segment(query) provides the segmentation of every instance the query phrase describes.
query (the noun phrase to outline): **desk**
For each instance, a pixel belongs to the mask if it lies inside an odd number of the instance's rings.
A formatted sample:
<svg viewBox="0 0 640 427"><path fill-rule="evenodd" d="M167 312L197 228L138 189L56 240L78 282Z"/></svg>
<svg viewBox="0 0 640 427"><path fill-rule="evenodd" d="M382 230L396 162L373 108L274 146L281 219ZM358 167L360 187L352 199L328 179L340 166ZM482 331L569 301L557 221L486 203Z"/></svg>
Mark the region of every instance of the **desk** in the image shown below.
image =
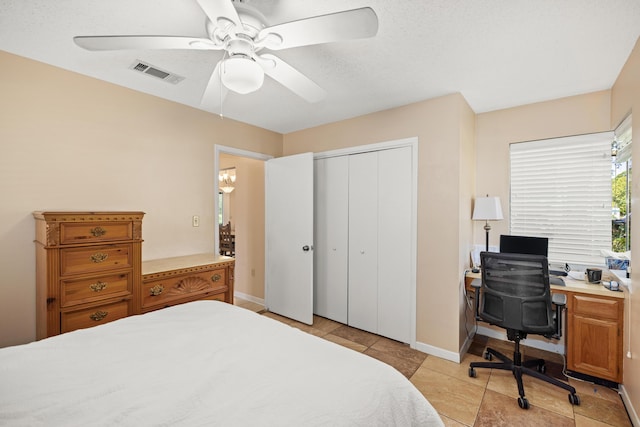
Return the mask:
<svg viewBox="0 0 640 427"><path fill-rule="evenodd" d="M567 300L565 338L567 362L567 370L603 379L617 383L622 383L624 320L624 302L627 292L623 286L620 287L621 291L611 291L598 284L591 284L586 282L564 277L565 286L550 285L552 292L566 294ZM473 279L481 278L481 274L468 272L465 276L465 286L468 292L475 292L470 284Z"/></svg>

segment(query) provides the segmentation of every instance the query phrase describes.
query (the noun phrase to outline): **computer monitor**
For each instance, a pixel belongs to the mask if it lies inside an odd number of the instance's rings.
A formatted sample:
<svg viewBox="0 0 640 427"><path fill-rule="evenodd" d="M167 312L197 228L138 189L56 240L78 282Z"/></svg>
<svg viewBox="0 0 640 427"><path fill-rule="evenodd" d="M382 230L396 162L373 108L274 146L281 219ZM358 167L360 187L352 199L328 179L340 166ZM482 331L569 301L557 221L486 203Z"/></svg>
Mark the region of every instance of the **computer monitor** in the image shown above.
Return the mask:
<svg viewBox="0 0 640 427"><path fill-rule="evenodd" d="M501 235L500 238L500 252L539 255L548 256L548 238L523 236Z"/></svg>

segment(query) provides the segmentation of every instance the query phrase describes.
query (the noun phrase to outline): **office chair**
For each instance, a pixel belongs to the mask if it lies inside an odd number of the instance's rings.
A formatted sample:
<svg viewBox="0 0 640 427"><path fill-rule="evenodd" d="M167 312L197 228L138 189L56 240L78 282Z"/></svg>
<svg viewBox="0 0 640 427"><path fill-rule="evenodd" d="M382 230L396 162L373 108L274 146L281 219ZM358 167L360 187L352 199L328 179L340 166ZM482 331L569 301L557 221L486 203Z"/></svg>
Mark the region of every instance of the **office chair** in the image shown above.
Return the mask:
<svg viewBox="0 0 640 427"><path fill-rule="evenodd" d="M548 263L546 256L522 254L481 252L482 280L480 284L473 284L476 293L475 304L475 315L477 320L481 320L506 329L508 340L515 342L513 360L491 348L487 348L483 357L490 361L494 356L502 362L471 362L469 369L469 377L476 377L476 368L490 368L511 371L516 379L519 394L518 403L521 409L529 409L529 404L524 391L522 376L526 374L569 391L568 400L573 405L579 405L580 401L575 388L557 379L545 375L545 361L541 359L522 361L520 350L520 341L526 338L528 333L556 339L561 338L562 328L562 310L566 304L566 296L561 294L551 295L549 282Z"/></svg>

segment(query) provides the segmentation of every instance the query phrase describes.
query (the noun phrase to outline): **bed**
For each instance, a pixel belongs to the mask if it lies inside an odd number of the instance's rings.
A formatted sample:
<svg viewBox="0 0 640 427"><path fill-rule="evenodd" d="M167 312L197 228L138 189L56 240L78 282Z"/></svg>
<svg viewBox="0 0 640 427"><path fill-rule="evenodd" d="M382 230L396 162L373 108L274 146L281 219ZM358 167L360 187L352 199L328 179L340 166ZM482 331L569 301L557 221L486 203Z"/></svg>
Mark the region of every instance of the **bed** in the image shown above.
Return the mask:
<svg viewBox="0 0 640 427"><path fill-rule="evenodd" d="M308 426L381 426L443 425L436 411L415 387L395 369L377 360L247 310L220 301L197 301L119 320L92 328L79 330L28 344L0 349L0 425L23 426Z"/></svg>

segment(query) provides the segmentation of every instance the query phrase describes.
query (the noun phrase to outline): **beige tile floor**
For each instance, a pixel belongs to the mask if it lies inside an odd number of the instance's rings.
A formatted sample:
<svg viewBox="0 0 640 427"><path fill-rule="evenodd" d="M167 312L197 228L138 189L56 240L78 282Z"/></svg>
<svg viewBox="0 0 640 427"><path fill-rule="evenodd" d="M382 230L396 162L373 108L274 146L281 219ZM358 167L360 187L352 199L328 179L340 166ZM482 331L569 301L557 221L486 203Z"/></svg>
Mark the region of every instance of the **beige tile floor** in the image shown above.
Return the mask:
<svg viewBox="0 0 640 427"><path fill-rule="evenodd" d="M632 426L617 390L573 379L568 380L576 389L581 401L580 406L573 406L569 402L565 391L534 378L524 377L524 388L531 407L527 410L520 409L517 403L517 387L511 372L476 369L477 375L474 379L468 376L469 362L485 360L480 356L487 345L508 355L513 351L509 343L486 338L476 340L460 364L446 360L411 349L407 345L316 316L312 327L264 310L263 306L236 298L236 305L258 312L309 333L371 356L393 366L411 381L431 403L441 416L446 426L492 426L568 426L585 427ZM533 349L523 348L524 357L544 357L548 362L548 371L552 371L555 365L560 373L562 360L556 355Z"/></svg>

